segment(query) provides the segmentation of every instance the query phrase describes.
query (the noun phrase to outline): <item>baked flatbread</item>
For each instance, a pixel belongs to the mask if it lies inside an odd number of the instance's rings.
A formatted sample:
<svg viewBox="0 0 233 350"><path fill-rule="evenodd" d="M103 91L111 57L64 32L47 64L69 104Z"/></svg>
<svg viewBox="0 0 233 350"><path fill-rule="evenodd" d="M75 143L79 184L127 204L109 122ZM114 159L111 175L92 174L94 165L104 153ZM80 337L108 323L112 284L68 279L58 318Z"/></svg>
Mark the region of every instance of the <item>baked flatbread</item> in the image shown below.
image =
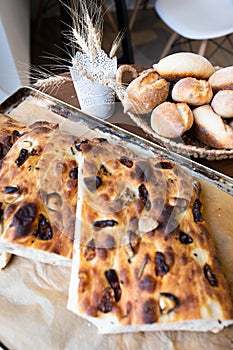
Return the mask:
<svg viewBox="0 0 233 350"><path fill-rule="evenodd" d="M80 152L79 167L79 181L76 232L74 246L74 252L68 302L67 308L96 325L100 333L113 333L160 330L172 330L217 331L232 323L233 311L228 288L217 259L214 245L201 212L200 185L181 168L167 159L159 158L140 159L123 156L107 156L97 147Z"/></svg>
<svg viewBox="0 0 233 350"><path fill-rule="evenodd" d="M78 181L78 154L83 150L88 150L97 144L102 153L106 155L117 154L125 149L119 146L111 146L103 137L91 140L79 139L72 135L60 132L52 128L39 124L22 135L11 148L5 157L0 172L0 201L2 208L2 230L0 240L0 247L15 254L35 259L49 263L71 265L76 213ZM133 154L130 150L127 154Z"/></svg>
<svg viewBox="0 0 233 350"><path fill-rule="evenodd" d="M2 230L0 246L4 249L15 254L41 260L49 263L70 264L72 255L75 214L77 199L77 177L78 165L74 151L76 138L70 135L58 132L53 128L46 126L38 126L25 133L15 142L5 157L0 170L0 200L3 212L2 219Z"/></svg>
<svg viewBox="0 0 233 350"><path fill-rule="evenodd" d="M0 167L2 162L2 161L5 156L16 141L26 132L32 130L32 129L40 126L44 126L52 128L56 128L57 126L56 124L52 124L46 121L36 122L32 124L28 125L23 124L16 121L7 115L3 114L0 113L0 123L1 127L0 132Z"/></svg>
<svg viewBox="0 0 233 350"><path fill-rule="evenodd" d="M55 129L59 126L56 124L52 124L46 121L35 122L35 123L28 125L18 122L13 119L9 116L4 114L0 114L0 126L1 124L0 133L0 168L5 157L11 148L18 139L27 132L31 130L40 126L44 126ZM11 254L5 251L2 251L0 257L0 263L2 269L7 265L11 258ZM0 202L1 206L1 219L2 217L3 203Z"/></svg>

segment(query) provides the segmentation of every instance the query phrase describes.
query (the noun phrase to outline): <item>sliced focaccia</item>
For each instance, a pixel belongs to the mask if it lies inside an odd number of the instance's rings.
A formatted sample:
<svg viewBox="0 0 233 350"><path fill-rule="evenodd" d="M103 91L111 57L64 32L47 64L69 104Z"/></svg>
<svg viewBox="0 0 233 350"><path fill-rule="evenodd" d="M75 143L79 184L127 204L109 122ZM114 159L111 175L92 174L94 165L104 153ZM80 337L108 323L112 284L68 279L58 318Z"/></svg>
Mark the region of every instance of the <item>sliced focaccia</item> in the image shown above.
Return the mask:
<svg viewBox="0 0 233 350"><path fill-rule="evenodd" d="M1 231L0 244L1 248L18 255L36 259L50 263L66 264L70 265L72 256L75 215L77 199L77 172L78 167L77 158L74 151L77 137L58 132L54 129L47 126L40 125L24 133L14 144L4 158L0 172L0 200L2 204Z"/></svg>
<svg viewBox="0 0 233 350"><path fill-rule="evenodd" d="M48 127L40 125L32 130L25 132L13 145L5 157L0 172L0 201L2 210L1 223L0 247L9 252L49 263L71 265L73 249L74 230L76 214L78 179L78 155L82 150L95 149L96 144L103 155L121 154L125 153L129 155L133 153L119 146L110 145L104 138L97 138L92 140L78 139L74 136L54 130Z"/></svg>
<svg viewBox="0 0 233 350"><path fill-rule="evenodd" d="M0 132L0 167L2 162L2 161L5 156L13 145L24 133L33 129L34 128L41 126L47 126L45 127L56 129L58 125L44 121L38 122L28 125L23 124L16 121L9 116L5 114L0 114L0 127L1 125Z"/></svg>
<svg viewBox="0 0 233 350"><path fill-rule="evenodd" d="M179 166L165 158L129 158L125 156L104 155L97 146L81 151L79 162L79 187L75 242L68 305L68 309L96 325L101 333L113 333L160 330L178 330L211 331L215 332L232 323L233 311L227 283L220 269L212 239L207 229L201 210L200 185Z"/></svg>

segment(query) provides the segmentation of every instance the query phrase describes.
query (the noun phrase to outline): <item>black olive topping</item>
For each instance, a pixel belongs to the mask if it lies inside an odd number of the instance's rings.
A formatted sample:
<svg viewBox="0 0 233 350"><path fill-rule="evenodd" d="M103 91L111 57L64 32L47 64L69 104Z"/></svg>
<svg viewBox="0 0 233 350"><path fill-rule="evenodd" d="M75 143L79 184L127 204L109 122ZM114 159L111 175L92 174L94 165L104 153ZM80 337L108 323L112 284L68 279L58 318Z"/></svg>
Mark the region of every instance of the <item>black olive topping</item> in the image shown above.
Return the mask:
<svg viewBox="0 0 233 350"><path fill-rule="evenodd" d="M162 277L169 272L169 268L165 261L165 258L163 253L161 252L156 252L155 262L156 264L155 271L156 275Z"/></svg>
<svg viewBox="0 0 233 350"><path fill-rule="evenodd" d="M179 233L179 239L181 243L187 245L193 243L193 239L187 234L181 231Z"/></svg>
<svg viewBox="0 0 233 350"><path fill-rule="evenodd" d="M155 168L168 169L173 169L174 165L170 162L169 161L165 162L167 161L162 161L160 162L155 164Z"/></svg>
<svg viewBox="0 0 233 350"><path fill-rule="evenodd" d="M216 277L213 273L210 266L207 264L205 264L203 268L204 274L211 286L216 287L218 287L218 282Z"/></svg>
<svg viewBox="0 0 233 350"><path fill-rule="evenodd" d="M126 157L122 156L121 158L120 156L120 162L125 166L129 168L131 168L133 165L133 161Z"/></svg>
<svg viewBox="0 0 233 350"><path fill-rule="evenodd" d="M21 148L20 153L18 157L15 161L16 165L19 167L26 161L29 155L29 153L27 149L22 149Z"/></svg>
<svg viewBox="0 0 233 350"><path fill-rule="evenodd" d="M105 270L105 274L106 278L114 292L115 301L119 301L121 297L121 289L117 273L116 272L114 269L110 269L106 271Z"/></svg>
<svg viewBox="0 0 233 350"><path fill-rule="evenodd" d="M202 205L201 201L198 199L197 198L194 202L192 209L193 216L194 220L194 222L202 222L203 220L202 215L200 209Z"/></svg>
<svg viewBox="0 0 233 350"><path fill-rule="evenodd" d="M110 219L106 219L108 220L102 220L94 221L92 224L93 227L100 228L112 227L117 225L118 223L117 221Z"/></svg>
<svg viewBox="0 0 233 350"><path fill-rule="evenodd" d="M151 203L149 199L148 200L149 195L145 185L142 183L138 188L139 196L140 198L143 202L147 211L149 211L151 207Z"/></svg>
<svg viewBox="0 0 233 350"><path fill-rule="evenodd" d="M69 177L72 179L77 179L78 177L78 167L74 167L76 168L72 168L69 173Z"/></svg>
<svg viewBox="0 0 233 350"><path fill-rule="evenodd" d="M7 194L11 194L19 191L19 190L18 186L7 186L4 188L4 192Z"/></svg>
<svg viewBox="0 0 233 350"><path fill-rule="evenodd" d="M53 234L52 232L52 228L49 222L43 214L40 214L39 217L38 228L35 234L36 237L41 240L48 240L52 239Z"/></svg>
<svg viewBox="0 0 233 350"><path fill-rule="evenodd" d="M108 287L104 289L102 298L100 302L98 303L97 308L100 311L104 313L107 313L111 311L113 307L114 301L115 303L114 297L114 293L112 288L110 287Z"/></svg>

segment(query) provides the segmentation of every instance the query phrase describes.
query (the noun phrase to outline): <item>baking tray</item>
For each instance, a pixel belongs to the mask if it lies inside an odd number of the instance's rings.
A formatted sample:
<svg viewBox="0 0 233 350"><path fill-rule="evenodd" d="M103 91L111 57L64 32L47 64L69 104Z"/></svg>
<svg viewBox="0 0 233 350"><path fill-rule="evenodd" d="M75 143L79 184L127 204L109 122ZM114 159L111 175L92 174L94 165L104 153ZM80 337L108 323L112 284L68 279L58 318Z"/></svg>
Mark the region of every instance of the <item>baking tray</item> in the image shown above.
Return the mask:
<svg viewBox="0 0 233 350"><path fill-rule="evenodd" d="M67 296L70 277L70 268L66 266L55 266L41 263L31 259L15 256L7 267L0 272L0 302L1 306L0 319L0 339L11 350L31 349L38 350L45 346L49 349L66 350L70 349L95 350L101 349L105 350L134 349L149 350L155 347L161 350L178 348L179 350L194 349L218 350L233 349L233 325L216 334L200 332L153 332L116 335L99 335L95 327L83 319L78 317L66 309ZM16 119L28 123L39 119L60 120L63 127L78 135L81 130L91 130L92 134L97 134L130 147L141 156L146 155L161 155L177 162L193 176L199 179L202 185L203 195L205 199L204 216L210 225L218 255L221 265L229 283L232 300L233 300L232 248L233 242L232 220L233 212L232 200L233 188L233 179L208 168L190 159L171 152L162 147L107 122L87 115L78 109L36 90L32 88L21 88L0 105L0 112L9 114ZM27 108L30 104L30 108L27 114Z"/></svg>
<svg viewBox="0 0 233 350"><path fill-rule="evenodd" d="M233 178L230 177L197 162L183 155L171 151L141 136L132 133L116 125L112 124L107 121L88 115L77 108L42 92L30 87L22 87L4 101L0 106L0 112L3 113L10 114L24 102L27 100L58 115L65 119L75 123L80 122L88 128L106 136L107 135L111 138L122 141L124 143L129 147L134 148L141 155L160 155L168 157L172 161L178 162L180 166L184 168L190 173L197 178L208 182L232 196L233 194Z"/></svg>

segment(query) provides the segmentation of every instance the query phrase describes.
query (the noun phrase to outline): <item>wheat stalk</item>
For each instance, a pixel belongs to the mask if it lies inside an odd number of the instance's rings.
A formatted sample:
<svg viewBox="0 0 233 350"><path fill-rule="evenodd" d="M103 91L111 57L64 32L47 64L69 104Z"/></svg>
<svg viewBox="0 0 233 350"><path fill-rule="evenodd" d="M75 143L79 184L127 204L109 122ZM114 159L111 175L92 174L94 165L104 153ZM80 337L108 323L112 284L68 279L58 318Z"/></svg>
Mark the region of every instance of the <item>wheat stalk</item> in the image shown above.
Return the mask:
<svg viewBox="0 0 233 350"><path fill-rule="evenodd" d="M109 57L112 58L116 55L116 53L118 50L121 44L123 38L125 34L125 31L121 32L119 32L116 37L112 44L112 46L109 53Z"/></svg>
<svg viewBox="0 0 233 350"><path fill-rule="evenodd" d="M47 78L43 79L39 79L36 83L33 84L33 87L38 88L42 88L44 89L55 85L56 86L60 85L68 81L71 81L71 78L62 76L54 76Z"/></svg>
<svg viewBox="0 0 233 350"><path fill-rule="evenodd" d="M72 4L73 9L70 9L73 20L73 40L81 49L84 53L88 54L91 63L93 63L95 59L96 55L100 54L102 47L103 25L103 18L102 9L97 0L93 0L87 5L87 0L83 1L80 1L78 6L77 2ZM122 33L118 33L113 43L109 53L109 59L113 58L120 46L123 37L125 33L121 32Z"/></svg>
<svg viewBox="0 0 233 350"><path fill-rule="evenodd" d="M80 48L81 48L83 52L87 54L89 50L88 51L88 46L86 42L82 36L77 32L76 28L73 28L73 35L76 40L76 42Z"/></svg>
<svg viewBox="0 0 233 350"><path fill-rule="evenodd" d="M104 17L103 19L102 7L98 0L93 0L89 2L87 0L83 0L78 2L75 0L71 0L71 7L63 3L63 4L71 14L73 22L72 35L70 38L71 42L76 45L79 51L87 56L91 65L97 64L95 59L103 57L102 42ZM121 101L123 101L125 94L125 87L114 78L101 81L101 83L110 87L115 91ZM78 58L74 56L71 61L73 66L77 69L77 72L88 79L93 82L97 82L95 77L89 72L78 62ZM124 36L125 32L118 33L112 45L108 55L110 61L115 57Z"/></svg>

